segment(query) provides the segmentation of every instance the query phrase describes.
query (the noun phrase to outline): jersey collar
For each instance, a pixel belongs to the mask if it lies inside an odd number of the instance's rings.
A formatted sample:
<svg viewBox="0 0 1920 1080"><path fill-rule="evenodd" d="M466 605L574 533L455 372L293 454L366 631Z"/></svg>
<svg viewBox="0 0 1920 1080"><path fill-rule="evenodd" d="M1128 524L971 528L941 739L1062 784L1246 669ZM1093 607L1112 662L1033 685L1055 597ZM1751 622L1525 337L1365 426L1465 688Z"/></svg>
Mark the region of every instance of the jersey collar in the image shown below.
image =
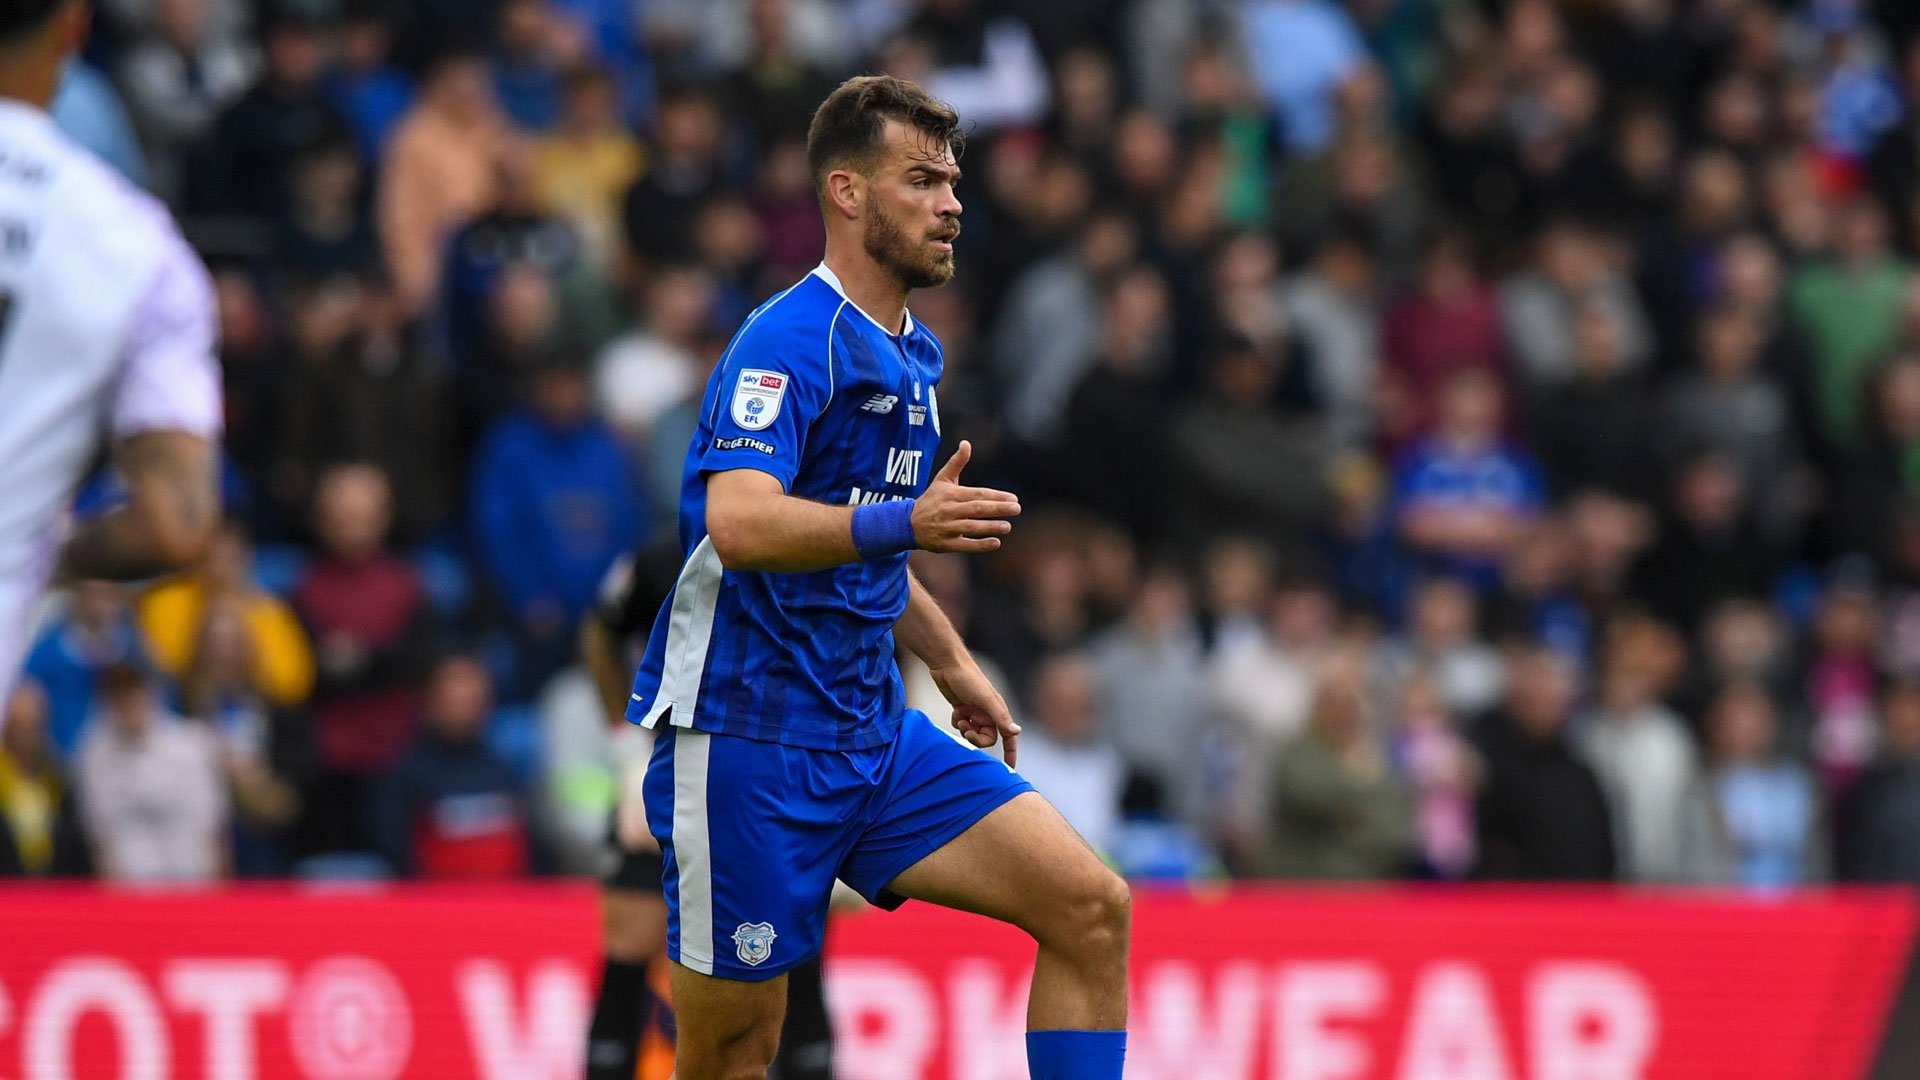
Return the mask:
<svg viewBox="0 0 1920 1080"><path fill-rule="evenodd" d="M910 311L903 311L903 329L897 334L887 328L862 309L848 296L836 274L823 261L810 273L826 282L864 317L884 333L891 337L905 337L912 333L915 325Z"/></svg>

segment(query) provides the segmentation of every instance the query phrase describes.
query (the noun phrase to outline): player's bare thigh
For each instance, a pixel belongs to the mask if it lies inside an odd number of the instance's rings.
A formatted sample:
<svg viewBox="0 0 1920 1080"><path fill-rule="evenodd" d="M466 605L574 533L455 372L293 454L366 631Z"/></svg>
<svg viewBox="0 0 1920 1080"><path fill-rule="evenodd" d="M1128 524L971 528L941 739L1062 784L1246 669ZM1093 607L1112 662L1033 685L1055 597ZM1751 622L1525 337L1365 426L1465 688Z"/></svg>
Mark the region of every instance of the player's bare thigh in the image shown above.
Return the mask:
<svg viewBox="0 0 1920 1080"><path fill-rule="evenodd" d="M670 985L678 1032L674 1080L762 1080L777 1052L787 1000L787 976L783 974L763 981L741 981L703 975L675 962L670 965Z"/></svg>
<svg viewBox="0 0 1920 1080"><path fill-rule="evenodd" d="M1127 904L1126 887L1048 801L1030 790L1003 804L946 845L905 870L888 885L889 891L906 897L988 916L1020 927L1043 943L1112 923L1117 912L1123 936Z"/></svg>

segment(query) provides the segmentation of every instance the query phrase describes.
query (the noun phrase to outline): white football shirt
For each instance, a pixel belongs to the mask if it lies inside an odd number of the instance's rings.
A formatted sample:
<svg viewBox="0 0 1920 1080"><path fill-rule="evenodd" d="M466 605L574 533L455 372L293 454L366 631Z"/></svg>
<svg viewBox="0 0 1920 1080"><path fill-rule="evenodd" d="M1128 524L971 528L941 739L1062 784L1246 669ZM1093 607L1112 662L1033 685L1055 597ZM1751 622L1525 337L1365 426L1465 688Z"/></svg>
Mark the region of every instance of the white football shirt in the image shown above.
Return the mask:
<svg viewBox="0 0 1920 1080"><path fill-rule="evenodd" d="M27 647L34 611L54 566L73 494L113 442L146 431L183 431L211 439L219 436L222 416L215 295L206 269L180 234L165 207L59 132L45 112L19 101L0 98L0 706L9 698Z"/></svg>

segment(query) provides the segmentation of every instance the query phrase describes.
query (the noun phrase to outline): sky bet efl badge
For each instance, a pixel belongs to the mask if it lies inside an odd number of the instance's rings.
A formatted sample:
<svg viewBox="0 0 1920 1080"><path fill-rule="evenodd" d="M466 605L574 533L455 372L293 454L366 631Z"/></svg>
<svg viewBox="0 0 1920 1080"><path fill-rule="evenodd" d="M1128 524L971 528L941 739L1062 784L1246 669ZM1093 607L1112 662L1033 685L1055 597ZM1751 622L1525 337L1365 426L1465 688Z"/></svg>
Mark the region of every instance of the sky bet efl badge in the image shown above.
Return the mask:
<svg viewBox="0 0 1920 1080"><path fill-rule="evenodd" d="M745 370L741 374L734 393L731 412L736 423L743 428L756 431L766 428L777 417L788 381L788 375L760 370Z"/></svg>

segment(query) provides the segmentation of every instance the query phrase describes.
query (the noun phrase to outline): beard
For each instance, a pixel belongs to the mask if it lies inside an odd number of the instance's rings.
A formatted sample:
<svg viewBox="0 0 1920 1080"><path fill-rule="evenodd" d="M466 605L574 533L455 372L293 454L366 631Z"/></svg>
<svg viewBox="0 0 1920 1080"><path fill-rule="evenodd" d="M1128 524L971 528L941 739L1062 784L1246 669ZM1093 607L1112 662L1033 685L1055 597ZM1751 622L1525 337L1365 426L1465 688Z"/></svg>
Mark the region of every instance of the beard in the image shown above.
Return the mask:
<svg viewBox="0 0 1920 1080"><path fill-rule="evenodd" d="M926 238L912 239L901 224L876 205L872 209L863 238L864 251L907 289L931 288L943 285L953 277L955 271L954 252L933 249Z"/></svg>

